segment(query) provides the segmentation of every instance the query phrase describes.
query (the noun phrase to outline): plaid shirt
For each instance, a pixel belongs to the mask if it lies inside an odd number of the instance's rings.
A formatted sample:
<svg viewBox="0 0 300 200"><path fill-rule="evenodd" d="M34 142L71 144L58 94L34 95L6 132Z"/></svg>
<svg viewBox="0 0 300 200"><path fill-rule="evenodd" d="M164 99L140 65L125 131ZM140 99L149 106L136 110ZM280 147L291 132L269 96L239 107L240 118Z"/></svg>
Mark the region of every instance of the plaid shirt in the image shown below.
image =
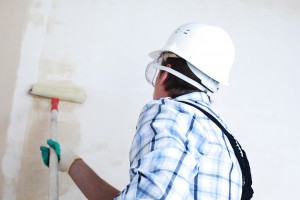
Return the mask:
<svg viewBox="0 0 300 200"><path fill-rule="evenodd" d="M188 94L183 95L175 99L167 98L152 101L145 105L140 115L137 126L136 134L133 141L130 153L130 184L114 199L168 199L172 200L189 199L197 199L212 200L210 199L227 200L240 199L242 190L242 174L237 159L227 138L218 127L201 112L192 106L177 101L186 101L202 107L214 116L226 127L218 115L210 107L208 98L206 94L198 92Z"/></svg>

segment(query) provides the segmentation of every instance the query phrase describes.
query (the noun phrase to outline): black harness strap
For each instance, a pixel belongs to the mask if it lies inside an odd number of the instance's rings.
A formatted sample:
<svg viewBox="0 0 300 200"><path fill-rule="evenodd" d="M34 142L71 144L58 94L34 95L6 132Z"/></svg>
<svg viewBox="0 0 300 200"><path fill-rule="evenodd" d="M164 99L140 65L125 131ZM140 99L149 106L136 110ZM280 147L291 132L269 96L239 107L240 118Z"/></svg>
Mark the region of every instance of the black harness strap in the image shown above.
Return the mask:
<svg viewBox="0 0 300 200"><path fill-rule="evenodd" d="M242 195L241 200L248 200L252 198L254 192L252 188L252 179L250 167L245 151L244 151L239 143L215 117L208 112L202 108L195 105L189 102L181 101L179 101L179 102L187 104L194 107L199 110L203 113L219 127L226 136L228 139L232 147L237 158L242 171L243 179L243 184Z"/></svg>

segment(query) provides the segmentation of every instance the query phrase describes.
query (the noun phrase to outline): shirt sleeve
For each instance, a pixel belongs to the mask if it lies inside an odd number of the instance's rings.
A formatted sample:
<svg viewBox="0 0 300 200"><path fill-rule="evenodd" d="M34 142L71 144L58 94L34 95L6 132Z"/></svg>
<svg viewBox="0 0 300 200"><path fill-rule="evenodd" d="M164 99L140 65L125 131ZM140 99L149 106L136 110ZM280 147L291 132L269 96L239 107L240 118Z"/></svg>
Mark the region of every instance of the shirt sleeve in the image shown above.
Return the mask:
<svg viewBox="0 0 300 200"><path fill-rule="evenodd" d="M186 148L184 137L178 133L186 130L178 125L178 121L174 119L170 121L171 116L166 116L162 111L164 109L152 107L150 112L145 111L144 114L146 117L141 116L140 120L137 127L137 133L133 141L133 146L131 150L133 157L131 160L130 172L131 178L129 185L114 199L185 199L191 191L189 186L194 179L197 169L197 163L194 157ZM154 108L158 112L152 112ZM166 112L170 115L173 112ZM150 117L152 113L154 117Z"/></svg>

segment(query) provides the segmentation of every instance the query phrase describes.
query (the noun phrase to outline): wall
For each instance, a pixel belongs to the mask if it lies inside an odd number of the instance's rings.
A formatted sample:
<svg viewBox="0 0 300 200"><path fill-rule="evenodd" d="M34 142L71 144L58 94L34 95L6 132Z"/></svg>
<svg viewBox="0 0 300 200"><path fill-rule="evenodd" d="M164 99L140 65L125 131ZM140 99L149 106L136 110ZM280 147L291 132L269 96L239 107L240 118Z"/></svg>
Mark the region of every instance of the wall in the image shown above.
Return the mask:
<svg viewBox="0 0 300 200"><path fill-rule="evenodd" d="M298 169L300 148L298 144L299 134L298 116L300 96L297 88L300 82L298 78L299 66L300 4L295 0L284 1L260 0L253 1L189 0L185 1L175 0L160 1L156 0L113 0L105 1L61 0L46 0L8 1L0 0L0 89L1 93L0 116L0 158L1 162L0 179L0 196L4 199L47 199L48 187L48 169L43 166L40 156L39 147L49 136L50 119L49 100L30 96L26 94L31 84L37 82L55 82L68 85L79 85L85 88L88 96L84 104L61 102L59 116L59 139L76 152L101 176L119 189L123 189L128 182L128 153L134 133L136 120L142 107L152 96L152 88L144 80L144 68L150 60L147 55L151 51L162 47L167 37L177 26L190 21L198 21L222 26L230 33L236 45L236 58L231 77L229 87L222 87L216 96L214 106L219 110L246 151L252 168L255 193L254 199L295 199L300 181L300 173ZM84 198L67 174L60 174L60 189L61 199L80 199Z"/></svg>

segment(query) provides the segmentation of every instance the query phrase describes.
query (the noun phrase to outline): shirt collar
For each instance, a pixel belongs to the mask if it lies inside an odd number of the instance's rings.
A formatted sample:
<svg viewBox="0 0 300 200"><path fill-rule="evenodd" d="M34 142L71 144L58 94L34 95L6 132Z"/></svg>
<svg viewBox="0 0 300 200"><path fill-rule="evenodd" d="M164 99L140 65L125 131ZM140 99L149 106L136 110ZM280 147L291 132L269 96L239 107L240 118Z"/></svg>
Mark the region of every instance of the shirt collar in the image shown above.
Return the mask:
<svg viewBox="0 0 300 200"><path fill-rule="evenodd" d="M196 102L202 102L206 104L210 105L210 103L209 98L207 94L203 92L193 92L191 93L190 93L176 97L175 100L181 101L186 100L188 100Z"/></svg>

